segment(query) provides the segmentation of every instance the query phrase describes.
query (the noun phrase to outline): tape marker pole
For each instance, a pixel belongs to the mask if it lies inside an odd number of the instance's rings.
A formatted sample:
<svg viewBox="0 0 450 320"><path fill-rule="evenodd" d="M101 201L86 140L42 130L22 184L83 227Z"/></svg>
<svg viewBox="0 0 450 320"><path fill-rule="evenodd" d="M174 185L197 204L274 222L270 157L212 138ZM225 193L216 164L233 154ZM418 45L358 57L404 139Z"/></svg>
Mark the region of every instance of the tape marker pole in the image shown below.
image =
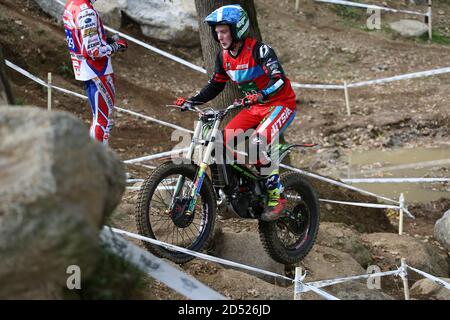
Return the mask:
<svg viewBox="0 0 450 320"><path fill-rule="evenodd" d="M48 76L48 85L47 89L48 95L48 111L51 111L52 107L52 75L49 71Z"/></svg>
<svg viewBox="0 0 450 320"><path fill-rule="evenodd" d="M298 13L299 11L300 0L296 0L295 5L295 13Z"/></svg>
<svg viewBox="0 0 450 320"><path fill-rule="evenodd" d="M294 300L301 300L301 294L303 291L303 279L304 281L303 268L301 267L296 267L295 270L295 275L294 294Z"/></svg>
<svg viewBox="0 0 450 320"><path fill-rule="evenodd" d="M399 235L401 235L403 234L403 230L404 212L404 195L405 194L401 193L399 199Z"/></svg>
<svg viewBox="0 0 450 320"><path fill-rule="evenodd" d="M351 116L351 112L349 102L349 98L347 82L348 81L344 81L344 89L346 105L347 113L348 116Z"/></svg>
<svg viewBox="0 0 450 320"><path fill-rule="evenodd" d="M428 0L428 13L427 11L428 19L428 26L429 40L432 41L432 0Z"/></svg>
<svg viewBox="0 0 450 320"><path fill-rule="evenodd" d="M405 258L401 258L401 264L402 272L400 275L402 279L403 283L404 289L405 300L410 300L410 296L408 280L407 275L407 267Z"/></svg>

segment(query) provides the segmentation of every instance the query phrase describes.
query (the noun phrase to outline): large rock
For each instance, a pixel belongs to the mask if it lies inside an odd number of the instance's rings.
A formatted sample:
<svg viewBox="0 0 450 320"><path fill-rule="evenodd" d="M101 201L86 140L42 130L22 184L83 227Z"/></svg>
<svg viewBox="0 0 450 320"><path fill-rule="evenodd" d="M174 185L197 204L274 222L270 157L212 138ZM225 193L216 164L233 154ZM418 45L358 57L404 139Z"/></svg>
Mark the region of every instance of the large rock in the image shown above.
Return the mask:
<svg viewBox="0 0 450 320"><path fill-rule="evenodd" d="M380 290L376 289L369 289L366 283L352 281L323 288L337 297L342 300L393 300L394 298Z"/></svg>
<svg viewBox="0 0 450 320"><path fill-rule="evenodd" d="M427 299L431 298L441 300L450 300L450 291L447 289L439 285L428 279L423 279L416 282L411 288L411 295L420 297L418 298L423 298ZM442 278L440 279L449 283L450 283L450 279L446 278Z"/></svg>
<svg viewBox="0 0 450 320"><path fill-rule="evenodd" d="M229 269L220 269L213 275L211 275L206 278L198 277L205 284L228 297L235 300L249 299L278 300L292 300L294 296L294 292L293 287L285 288L268 283L260 279L245 272ZM312 293L307 293L302 296L303 299L310 299L314 297Z"/></svg>
<svg viewBox="0 0 450 320"><path fill-rule="evenodd" d="M446 277L449 273L448 255L437 247L418 240L410 236L386 233L361 234L361 238L368 243L369 243L372 248L373 253L379 256L383 256L385 260L384 262L390 265L400 264L399 263L400 258L405 258L408 265L436 276L441 276Z"/></svg>
<svg viewBox="0 0 450 320"><path fill-rule="evenodd" d="M36 2L44 12L51 16L59 21L62 21L62 17L64 12L64 6L65 5L61 4L67 2L64 0L57 1L55 0L35 0Z"/></svg>
<svg viewBox="0 0 450 320"><path fill-rule="evenodd" d="M200 44L199 31L196 11L194 1L190 0L173 0L169 1L157 0L99 0L94 5L105 25L109 26L115 29L120 29L122 18L122 13L124 13L135 22L139 24L143 34L150 37L178 45L183 46L195 46ZM56 0L35 0L42 10L59 21L62 21L64 6ZM65 0L61 0L64 4Z"/></svg>
<svg viewBox="0 0 450 320"><path fill-rule="evenodd" d="M127 0L100 0L94 3L94 7L99 13L104 24L115 29L119 29L121 27L122 17L122 10L126 9Z"/></svg>
<svg viewBox="0 0 450 320"><path fill-rule="evenodd" d="M339 251L335 249L319 245L315 245L310 252L301 263L307 271L307 276L305 280L307 282L320 280L333 279L339 277L343 277L366 274L366 270L355 260L347 253Z"/></svg>
<svg viewBox="0 0 450 320"><path fill-rule="evenodd" d="M404 37L418 37L424 34L428 31L428 26L424 23L417 20L412 20L404 19L406 20L402 20L395 22L389 24L390 28L392 29Z"/></svg>
<svg viewBox="0 0 450 320"><path fill-rule="evenodd" d="M265 251L259 238L259 234L252 232L243 232L237 233L229 231L216 232L214 243L214 254L219 257L236 262L280 274L284 274L285 270L285 266L273 260ZM265 280L275 283L274 278L260 274L261 273L248 272Z"/></svg>
<svg viewBox="0 0 450 320"><path fill-rule="evenodd" d="M151 0L144 1L138 0L129 0L125 12L130 18L140 24L143 34L147 36L172 43L177 45L188 46L194 46L200 43L195 5L194 1L188 0L175 0L171 1Z"/></svg>
<svg viewBox="0 0 450 320"><path fill-rule="evenodd" d="M437 240L449 251L450 251L450 210L449 210L444 213L444 214L436 223L434 229L434 235Z"/></svg>
<svg viewBox="0 0 450 320"><path fill-rule="evenodd" d="M369 250L364 246L359 234L356 230L344 224L340 223L322 222L320 225L319 232L317 238L316 243L325 246L330 247L349 254L363 267L366 268L373 261Z"/></svg>
<svg viewBox="0 0 450 320"><path fill-rule="evenodd" d="M366 270L349 254L335 249L319 245L315 245L307 257L300 263L305 267L307 274L305 281L308 282L324 280L366 274ZM321 288L342 300L391 300L393 298L379 290L367 288L366 280L360 280L360 282L355 281L351 281Z"/></svg>
<svg viewBox="0 0 450 320"><path fill-rule="evenodd" d="M28 107L5 107L0 110L0 209L0 255L2 259L0 266L0 298L15 298L28 297L27 292L34 291L38 288L62 288L66 283L68 275L66 271L69 265L78 265L81 269L83 277L87 276L95 265L98 246L98 229L118 204L125 187L125 175L123 165L109 149L89 139L87 127L69 113L57 112L49 113L41 109ZM33 298L47 298L56 296L43 291L37 291Z"/></svg>
<svg viewBox="0 0 450 320"><path fill-rule="evenodd" d="M320 202L321 221L344 223L355 227L358 232L395 232L396 230L392 225L389 220L384 209L372 208L366 208L341 204ZM378 203L376 198L372 196L368 196L355 191L350 190L346 188L336 186L326 182L315 179L309 179L321 199L337 200L350 202L373 203Z"/></svg>

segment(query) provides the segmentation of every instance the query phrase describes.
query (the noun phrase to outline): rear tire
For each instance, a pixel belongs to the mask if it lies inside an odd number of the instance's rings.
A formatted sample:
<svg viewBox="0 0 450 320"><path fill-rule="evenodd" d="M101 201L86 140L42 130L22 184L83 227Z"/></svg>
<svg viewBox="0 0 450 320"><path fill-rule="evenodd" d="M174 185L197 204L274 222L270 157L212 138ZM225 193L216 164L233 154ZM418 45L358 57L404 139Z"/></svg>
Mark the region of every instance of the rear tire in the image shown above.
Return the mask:
<svg viewBox="0 0 450 320"><path fill-rule="evenodd" d="M187 181L193 182L197 174L198 167L194 165L177 165L171 162L166 162L153 171L149 177L145 180L139 193L138 202L135 215L137 229L140 235L166 242L164 238L160 239L155 235L159 229L154 230L155 225L152 225L151 216L157 216L158 220L165 219L161 224L168 223L169 233L172 229L176 232L176 241L178 242L179 230L188 234L187 228L191 228L190 232L195 235L192 243L184 245L177 243L170 243L191 250L200 252L207 247L212 239L216 216L215 195L210 181L208 177L204 179L194 214L194 217L201 214L198 228L195 224L193 233L189 222L182 226L177 226L172 218L173 214L167 215L164 211L163 206L169 202L168 197L168 190L172 190L171 186L167 187L165 181L169 181L170 176L177 177L181 175L185 177ZM148 251L162 258L166 258L176 263L185 263L195 258L195 257L188 254L174 251L142 241ZM165 187L168 189L163 189L166 194L161 194L160 190ZM157 202L162 203L162 206L156 207ZM199 233L195 239L196 229ZM181 234L183 244L185 240ZM154 203L152 208L152 200Z"/></svg>
<svg viewBox="0 0 450 320"><path fill-rule="evenodd" d="M283 194L287 201L287 206L291 213L291 217L299 217L294 220L288 217L284 217L272 222L259 221L259 228L260 238L264 248L273 260L286 265L291 265L300 262L309 252L313 247L319 228L320 219L318 198L311 184L298 173L288 172L281 175L281 183L284 188ZM291 245L286 244L286 236L281 234L284 229L288 231L295 230L291 234L298 239Z"/></svg>

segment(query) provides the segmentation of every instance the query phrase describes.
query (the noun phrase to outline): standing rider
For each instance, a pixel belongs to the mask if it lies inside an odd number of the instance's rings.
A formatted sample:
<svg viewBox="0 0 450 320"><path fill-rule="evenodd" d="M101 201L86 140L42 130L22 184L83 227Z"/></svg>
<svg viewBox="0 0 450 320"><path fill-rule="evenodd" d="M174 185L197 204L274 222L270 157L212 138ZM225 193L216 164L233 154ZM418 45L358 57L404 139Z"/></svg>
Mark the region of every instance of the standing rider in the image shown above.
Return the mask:
<svg viewBox="0 0 450 320"><path fill-rule="evenodd" d="M285 75L273 48L248 36L250 22L247 13L238 5L228 5L219 8L206 17L205 21L210 25L214 39L220 43L222 50L218 53L215 64L215 70L207 85L196 95L188 99L178 98L176 104L186 110L193 106L205 103L215 98L225 87L226 82L230 80L236 83L245 96L241 102L252 107L240 111L227 125L224 130L224 141L229 145L226 134L238 129L246 131L251 128L256 130L256 134L265 138L268 146L276 135L280 135L287 128L294 118L296 113L295 94L288 79ZM272 221L278 219L285 206L285 199L280 199L280 181L278 163L267 179L268 204L261 217L265 221Z"/></svg>
<svg viewBox="0 0 450 320"><path fill-rule="evenodd" d="M92 4L97 0L68 0L64 9L63 21L68 45L76 80L84 81L85 88L92 111L93 117L90 130L91 137L104 144L107 145L112 124L112 116L115 100L115 91L114 78L111 60L111 55L116 52L126 50L128 46L127 42L117 37L109 38L106 37L102 22Z"/></svg>

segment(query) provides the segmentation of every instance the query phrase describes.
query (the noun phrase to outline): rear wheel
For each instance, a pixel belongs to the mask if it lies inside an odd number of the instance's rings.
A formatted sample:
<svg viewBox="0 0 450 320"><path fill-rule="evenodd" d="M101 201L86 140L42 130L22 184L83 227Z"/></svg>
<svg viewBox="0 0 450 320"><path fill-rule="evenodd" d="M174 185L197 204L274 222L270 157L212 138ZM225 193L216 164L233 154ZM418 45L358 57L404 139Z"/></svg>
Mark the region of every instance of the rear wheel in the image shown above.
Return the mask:
<svg viewBox="0 0 450 320"><path fill-rule="evenodd" d="M186 213L187 205L190 199L190 195L197 172L197 167L193 165L178 165L168 162L157 168L144 182L139 194L135 217L138 231L141 235L195 251L200 251L207 247L212 238L215 221L215 203L213 190L209 178L205 178L194 210L191 215ZM143 242L144 246L151 252L160 257L169 259L177 263L184 263L193 259L191 255L170 250L147 242ZM173 209L170 210L172 200L179 177L183 177L184 184L179 194L175 199Z"/></svg>
<svg viewBox="0 0 450 320"><path fill-rule="evenodd" d="M275 221L269 222L259 221L259 231L261 240L264 247L268 254L276 261L283 264L295 264L302 260L309 252L314 244L319 228L320 219L318 199L314 190L310 183L297 173L291 172L281 175L281 183L284 188L283 196L287 201L286 211L287 215Z"/></svg>

